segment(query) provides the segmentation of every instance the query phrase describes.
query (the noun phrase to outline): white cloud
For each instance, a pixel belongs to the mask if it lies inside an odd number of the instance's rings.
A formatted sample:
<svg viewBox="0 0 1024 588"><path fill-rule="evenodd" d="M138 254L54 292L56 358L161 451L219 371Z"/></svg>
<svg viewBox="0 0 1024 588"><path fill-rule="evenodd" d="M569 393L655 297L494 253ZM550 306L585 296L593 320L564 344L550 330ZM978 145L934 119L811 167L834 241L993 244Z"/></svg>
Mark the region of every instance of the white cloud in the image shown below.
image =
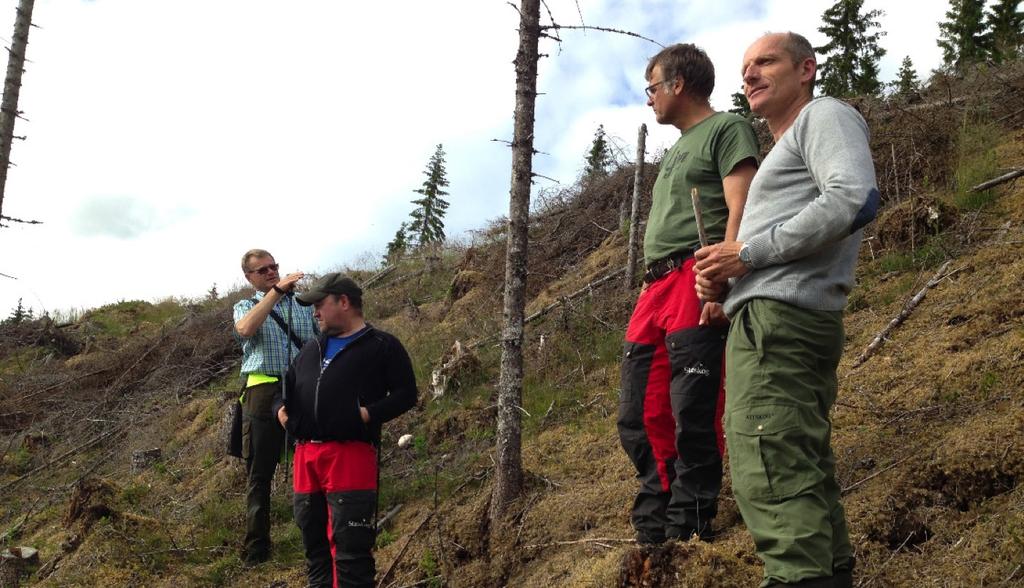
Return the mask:
<svg viewBox="0 0 1024 588"><path fill-rule="evenodd" d="M435 144L444 143L451 186L447 231L454 236L508 211L509 148L490 139L511 139L518 14L501 0L472 0L367 2L236 0L99 0L91 2L37 0L25 74L20 106L29 122L19 120L16 133L29 138L16 144L2 212L15 217L41 219L45 225L0 229L1 272L19 277L16 281L0 277L0 317L21 297L36 309L93 306L121 299L203 294L214 281L222 288L241 280L237 257L250 246L271 249L286 269L321 270L351 261L367 250L381 250L408 212ZM648 123L648 153L671 144L678 132L655 123L642 95L644 66L659 47L640 39L592 31L561 31L562 45L543 41L536 129L536 172L568 182L575 178L598 123L624 142L631 159L638 125ZM829 1L671 0L624 2L579 0L584 23L634 31L664 43L693 41L709 50L720 76L713 104L724 109L739 84L738 63L747 44L766 30L794 29L811 35ZM868 0L867 8L886 8L883 77L892 77L905 53L912 57L922 78L938 61L934 40L945 3L886 3ZM580 24L575 0L548 0L558 23ZM0 0L0 37L9 38L17 1Z"/></svg>

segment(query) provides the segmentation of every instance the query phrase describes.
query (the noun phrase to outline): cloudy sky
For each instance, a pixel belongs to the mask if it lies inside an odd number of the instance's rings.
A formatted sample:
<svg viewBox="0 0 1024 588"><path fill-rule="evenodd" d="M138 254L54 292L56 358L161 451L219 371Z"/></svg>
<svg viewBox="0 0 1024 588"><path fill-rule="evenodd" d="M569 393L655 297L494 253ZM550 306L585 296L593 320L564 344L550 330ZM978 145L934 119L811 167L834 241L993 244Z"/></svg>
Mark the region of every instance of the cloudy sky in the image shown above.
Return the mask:
<svg viewBox="0 0 1024 588"><path fill-rule="evenodd" d="M450 187L447 233L457 238L508 212L509 148L491 139L511 139L518 14L505 0L395 0L387 2L344 2L336 0L37 0L26 65L16 133L28 139L15 142L2 213L45 224L0 229L0 272L16 279L0 276L0 316L7 316L19 298L38 312L88 308L120 300L202 296L215 282L222 291L241 282L239 255L253 246L272 250L285 271L323 271L376 259L410 211L425 166L437 143L445 146ZM643 97L645 63L659 48L639 39L597 32L563 31L561 44L542 42L536 133L536 172L567 184L575 180L598 123L631 155L640 123L650 125L649 154L669 146L678 132L656 125ZM816 46L825 41L815 28L831 0L578 0L547 0L556 22L627 29L665 44L691 41L705 48L716 64L718 82L712 104L725 110L740 85L739 66L744 48L764 31L789 29L806 34ZM882 79L892 80L903 56L910 55L921 77L940 63L937 26L949 4L942 0L897 3L867 0L865 8L885 8ZM17 0L0 0L0 40L9 43ZM556 184L540 179L534 191Z"/></svg>

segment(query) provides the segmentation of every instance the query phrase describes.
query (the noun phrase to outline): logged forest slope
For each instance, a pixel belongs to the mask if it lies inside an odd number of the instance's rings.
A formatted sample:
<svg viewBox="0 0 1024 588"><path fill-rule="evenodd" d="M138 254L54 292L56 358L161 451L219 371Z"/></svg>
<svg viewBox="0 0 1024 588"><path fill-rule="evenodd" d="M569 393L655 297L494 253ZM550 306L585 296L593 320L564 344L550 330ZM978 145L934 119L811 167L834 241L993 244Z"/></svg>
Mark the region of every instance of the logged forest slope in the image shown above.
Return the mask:
<svg viewBox="0 0 1024 588"><path fill-rule="evenodd" d="M629 166L537 198L532 212L527 314L545 310L526 327L523 413L526 488L509 526L493 530L486 521L491 484L505 227L500 220L474 234L469 243L410 254L366 289L368 320L402 338L413 357L420 389L420 406L385 427L380 513L390 515L378 535L378 579L383 586L756 586L762 571L726 481L715 543L673 543L654 549L635 546L627 516L637 481L615 435L621 341L636 293L620 277L586 288L626 264L626 242L620 226L620 202L632 191L633 169ZM934 83L917 102L857 102L869 122L884 210L868 231L846 317L846 343L833 422L837 466L858 563L856 582L863 586L1004 586L1024 584L1024 291L1024 180L973 193L970 187L1024 165L1024 76L1019 65ZM244 473L238 461L223 454L225 418L237 395L238 350L231 336L231 306L247 292L200 301L122 302L90 311L70 325L42 319L0 325L0 546L37 548L37 558L0 564L0 584L32 586L304 586L302 546L293 522L287 481L279 474L273 497L274 558L262 565L245 569L238 558L243 524ZM864 351L901 311L907 317L863 358ZM431 373L443 365L444 394L433 397ZM403 450L395 441L408 432L415 440ZM368 281L375 272L354 270L355 278ZM907 306L922 289L927 293L910 312ZM648 166L647 194L657 167ZM467 355L451 350L457 340Z"/></svg>

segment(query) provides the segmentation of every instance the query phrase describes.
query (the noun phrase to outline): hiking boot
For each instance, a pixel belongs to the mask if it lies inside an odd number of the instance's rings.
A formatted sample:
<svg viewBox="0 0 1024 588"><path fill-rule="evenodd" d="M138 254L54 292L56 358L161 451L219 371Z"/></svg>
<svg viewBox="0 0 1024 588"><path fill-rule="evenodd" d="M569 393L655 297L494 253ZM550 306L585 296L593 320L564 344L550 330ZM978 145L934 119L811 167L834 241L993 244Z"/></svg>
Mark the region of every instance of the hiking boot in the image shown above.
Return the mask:
<svg viewBox="0 0 1024 588"><path fill-rule="evenodd" d="M663 544L666 540L665 534L657 533L649 531L636 531L636 540L639 545L658 545Z"/></svg>
<svg viewBox="0 0 1024 588"><path fill-rule="evenodd" d="M255 553L246 553L242 555L242 562L244 567L249 568L255 567L269 560L271 556L266 552L259 552Z"/></svg>
<svg viewBox="0 0 1024 588"><path fill-rule="evenodd" d="M709 543L713 542L715 537L715 531L711 525L707 524L699 531L691 527L684 527L670 526L666 531L666 538L673 539L683 542L689 541L692 537L697 536L699 540Z"/></svg>

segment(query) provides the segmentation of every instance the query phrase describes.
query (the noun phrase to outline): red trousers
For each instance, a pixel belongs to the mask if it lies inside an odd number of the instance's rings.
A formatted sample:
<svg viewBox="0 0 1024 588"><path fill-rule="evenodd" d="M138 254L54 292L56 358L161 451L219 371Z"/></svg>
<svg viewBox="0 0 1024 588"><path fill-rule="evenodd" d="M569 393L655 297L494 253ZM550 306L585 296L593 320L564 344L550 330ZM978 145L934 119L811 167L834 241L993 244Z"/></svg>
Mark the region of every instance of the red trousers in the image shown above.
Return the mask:
<svg viewBox="0 0 1024 588"><path fill-rule="evenodd" d="M309 586L315 588L374 587L375 567L372 552L376 534L375 524L377 491L377 452L372 444L357 441L298 442L294 457L294 515L301 532L306 555Z"/></svg>
<svg viewBox="0 0 1024 588"><path fill-rule="evenodd" d="M727 327L699 326L701 304L694 291L693 258L651 284L640 294L627 330L621 376L622 380L618 425L621 444L636 468L641 487L634 503L631 519L641 542L661 542L666 536L687 539L690 535L710 533L710 522L717 512L717 500L721 485L724 439L722 431L722 416L724 408L724 350Z"/></svg>

